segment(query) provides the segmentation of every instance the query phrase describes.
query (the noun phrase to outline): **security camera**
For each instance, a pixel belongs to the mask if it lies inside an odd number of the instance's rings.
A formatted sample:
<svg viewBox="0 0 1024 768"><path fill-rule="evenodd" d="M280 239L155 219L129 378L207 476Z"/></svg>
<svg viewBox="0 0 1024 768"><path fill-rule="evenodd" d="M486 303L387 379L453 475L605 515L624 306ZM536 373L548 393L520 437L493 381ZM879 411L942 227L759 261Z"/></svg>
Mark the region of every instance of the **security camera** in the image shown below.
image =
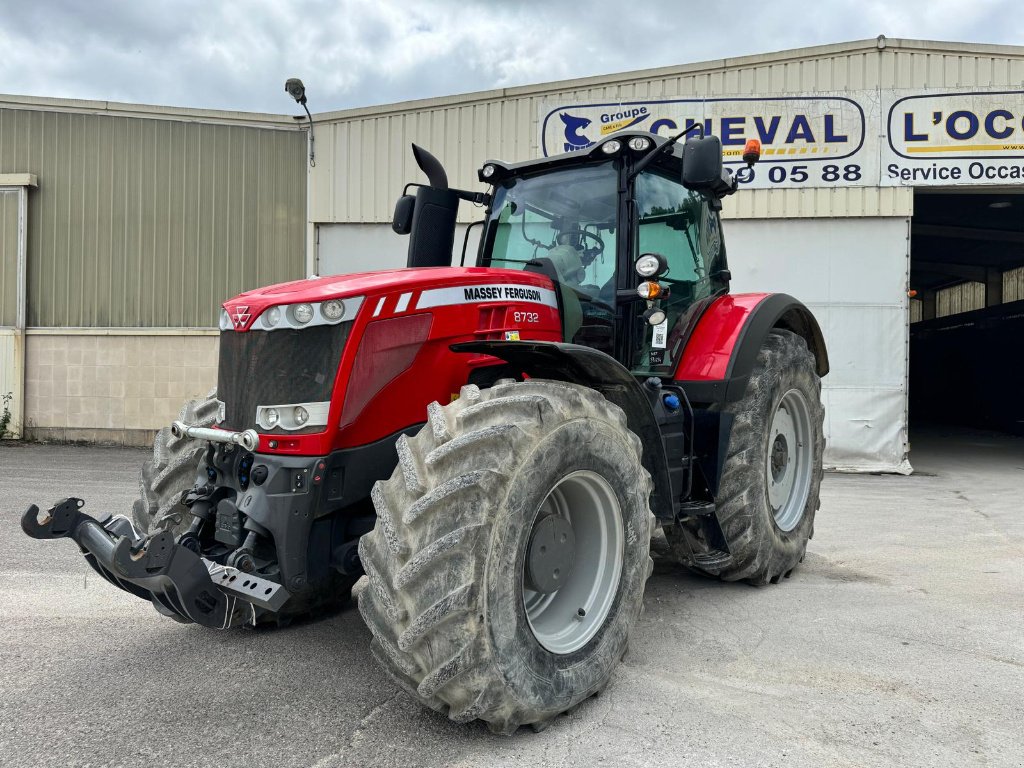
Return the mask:
<svg viewBox="0 0 1024 768"><path fill-rule="evenodd" d="M305 88L301 80L297 78L289 78L285 84L285 90L298 104L305 105L306 103Z"/></svg>

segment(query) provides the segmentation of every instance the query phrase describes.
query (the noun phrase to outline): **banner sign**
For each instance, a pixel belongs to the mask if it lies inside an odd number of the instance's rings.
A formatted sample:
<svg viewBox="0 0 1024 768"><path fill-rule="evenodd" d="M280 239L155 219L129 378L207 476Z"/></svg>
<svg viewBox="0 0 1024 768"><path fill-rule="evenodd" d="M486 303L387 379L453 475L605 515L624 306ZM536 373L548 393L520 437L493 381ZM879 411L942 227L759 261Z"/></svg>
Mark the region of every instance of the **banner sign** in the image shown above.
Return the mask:
<svg viewBox="0 0 1024 768"><path fill-rule="evenodd" d="M749 188L868 186L911 186L1020 183L1024 176L1024 91L992 91L945 93L926 91L853 91L780 96L659 100L542 107L539 123L541 152L545 156L585 150L611 134L628 128L670 137L699 122L706 132L721 137L726 164L737 169L746 139L757 138L762 142L762 155Z"/></svg>
<svg viewBox="0 0 1024 768"><path fill-rule="evenodd" d="M883 155L883 184L936 185L991 184L1019 184L1024 177L1024 92L977 92L895 95L887 111L887 129L888 145Z"/></svg>

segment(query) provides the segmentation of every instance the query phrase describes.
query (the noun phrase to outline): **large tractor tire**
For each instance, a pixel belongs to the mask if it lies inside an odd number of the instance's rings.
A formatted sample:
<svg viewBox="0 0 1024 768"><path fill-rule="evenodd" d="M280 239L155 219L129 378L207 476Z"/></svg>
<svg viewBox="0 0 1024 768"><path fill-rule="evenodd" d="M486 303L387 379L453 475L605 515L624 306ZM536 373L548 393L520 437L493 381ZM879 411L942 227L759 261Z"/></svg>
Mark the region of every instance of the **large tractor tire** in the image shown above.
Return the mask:
<svg viewBox="0 0 1024 768"><path fill-rule="evenodd" d="M510 733L526 723L538 729L603 688L626 649L629 634L641 610L644 587L653 567L649 552L654 523L648 500L653 483L641 463L641 441L627 428L623 412L592 389L560 382L505 380L486 390L466 385L456 401L446 406L431 403L428 422L415 437L398 439L399 465L390 479L376 483L372 495L378 517L375 529L361 539L359 552L369 581L359 598L359 608L373 636L371 651L396 683L427 706L458 722L483 719L494 732Z"/></svg>
<svg viewBox="0 0 1024 768"><path fill-rule="evenodd" d="M133 504L133 520L142 533L167 529L177 535L184 531L192 520L187 508L180 502L182 495L193 487L206 444L200 441L174 437L168 426L158 431L154 443L153 458L143 464L140 479L140 497ZM215 424L218 408L215 389L204 398L185 402L179 414L179 420L194 426L211 427Z"/></svg>
<svg viewBox="0 0 1024 768"><path fill-rule="evenodd" d="M734 418L726 460L715 501L718 518L730 551L728 556L710 547L693 562L684 530L666 525L666 538L677 557L703 573L729 581L744 580L757 585L775 583L787 576L803 560L818 508L824 445L820 379L816 371L815 359L802 337L790 331L775 329L765 338L743 398L724 407ZM689 534L701 540L702 534L695 528Z"/></svg>

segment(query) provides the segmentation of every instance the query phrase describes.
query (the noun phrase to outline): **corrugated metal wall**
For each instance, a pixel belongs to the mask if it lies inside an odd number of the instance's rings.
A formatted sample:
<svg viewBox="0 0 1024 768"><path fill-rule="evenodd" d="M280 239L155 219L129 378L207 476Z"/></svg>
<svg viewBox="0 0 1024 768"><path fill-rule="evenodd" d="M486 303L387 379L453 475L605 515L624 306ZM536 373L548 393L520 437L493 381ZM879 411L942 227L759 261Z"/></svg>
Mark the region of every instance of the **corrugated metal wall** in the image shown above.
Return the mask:
<svg viewBox="0 0 1024 768"><path fill-rule="evenodd" d="M1020 267L1003 273L1003 299L1004 303L1014 301L1024 300L1024 267Z"/></svg>
<svg viewBox="0 0 1024 768"><path fill-rule="evenodd" d="M936 317L944 317L983 308L986 306L986 297L985 284L978 282L967 282L956 285L936 291Z"/></svg>
<svg viewBox="0 0 1024 768"><path fill-rule="evenodd" d="M0 173L37 173L40 187L29 192L28 267L28 326L33 327L183 327L216 325L218 304L226 297L252 287L302 277L304 268L306 169L306 134L300 130L209 123L193 119L137 118L71 111L0 108ZM3 315L7 315L7 295L2 293Z"/></svg>
<svg viewBox="0 0 1024 768"><path fill-rule="evenodd" d="M317 141L318 165L311 174L310 219L317 222L373 223L390 221L394 201L407 181L420 179L408 147L412 140L428 148L444 161L454 186L477 189L476 170L487 158L518 160L537 156L538 118L541 110L569 102L596 102L718 95L751 95L871 89L989 86L1020 86L1024 79L1024 57L1017 48L888 40L883 50L873 40L655 70L355 110L318 117ZM726 204L725 215L737 218L831 216L909 215L909 191L856 188L806 192L802 190L744 190ZM465 221L473 218L463 205Z"/></svg>
<svg viewBox="0 0 1024 768"><path fill-rule="evenodd" d="M6 326L13 327L16 318L17 274L17 261L18 239L17 231L18 217L18 201L19 193L14 191L0 191L0 327Z"/></svg>

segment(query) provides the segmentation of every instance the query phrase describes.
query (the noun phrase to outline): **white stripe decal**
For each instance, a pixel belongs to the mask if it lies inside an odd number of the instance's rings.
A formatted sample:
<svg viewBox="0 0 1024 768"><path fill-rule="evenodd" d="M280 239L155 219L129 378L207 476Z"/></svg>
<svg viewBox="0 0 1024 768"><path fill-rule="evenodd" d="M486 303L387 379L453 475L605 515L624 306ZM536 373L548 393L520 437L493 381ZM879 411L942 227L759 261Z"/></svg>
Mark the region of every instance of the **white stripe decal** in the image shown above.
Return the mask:
<svg viewBox="0 0 1024 768"><path fill-rule="evenodd" d="M417 309L427 308L458 304L493 302L503 303L516 302L545 305L557 309L557 299L554 290L535 286L514 284L477 284L426 290L420 294L417 304Z"/></svg>
<svg viewBox="0 0 1024 768"><path fill-rule="evenodd" d="M387 297L381 297L379 300L373 313L373 317L379 316L383 308L386 298Z"/></svg>
<svg viewBox="0 0 1024 768"><path fill-rule="evenodd" d="M405 311L407 309L412 293L403 293L399 298L396 305L395 312L398 313Z"/></svg>

